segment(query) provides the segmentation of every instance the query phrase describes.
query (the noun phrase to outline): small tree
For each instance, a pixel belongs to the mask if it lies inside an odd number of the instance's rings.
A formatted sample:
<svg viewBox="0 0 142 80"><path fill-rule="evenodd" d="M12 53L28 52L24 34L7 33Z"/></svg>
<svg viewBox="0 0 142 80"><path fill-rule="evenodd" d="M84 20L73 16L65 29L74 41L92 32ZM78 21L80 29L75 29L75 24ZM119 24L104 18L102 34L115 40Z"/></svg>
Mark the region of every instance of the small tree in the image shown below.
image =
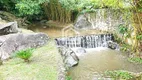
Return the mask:
<svg viewBox="0 0 142 80"><path fill-rule="evenodd" d="M15 56L22 59L26 62L29 62L30 57L32 56L33 50L34 49L24 49L26 50L22 50L15 53L16 55Z"/></svg>

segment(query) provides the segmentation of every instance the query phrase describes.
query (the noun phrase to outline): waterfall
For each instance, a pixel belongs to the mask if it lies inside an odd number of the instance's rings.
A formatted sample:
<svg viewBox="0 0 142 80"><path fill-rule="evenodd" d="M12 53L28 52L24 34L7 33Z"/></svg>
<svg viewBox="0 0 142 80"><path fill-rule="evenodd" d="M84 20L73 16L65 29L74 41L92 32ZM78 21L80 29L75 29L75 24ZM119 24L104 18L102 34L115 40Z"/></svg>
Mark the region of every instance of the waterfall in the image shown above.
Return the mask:
<svg viewBox="0 0 142 80"><path fill-rule="evenodd" d="M95 34L93 35L79 36L71 37L57 38L55 40L58 47L63 46L71 48L81 47L84 48L89 48L104 47L108 47L108 46L107 42L110 41L114 41L114 38L112 34Z"/></svg>

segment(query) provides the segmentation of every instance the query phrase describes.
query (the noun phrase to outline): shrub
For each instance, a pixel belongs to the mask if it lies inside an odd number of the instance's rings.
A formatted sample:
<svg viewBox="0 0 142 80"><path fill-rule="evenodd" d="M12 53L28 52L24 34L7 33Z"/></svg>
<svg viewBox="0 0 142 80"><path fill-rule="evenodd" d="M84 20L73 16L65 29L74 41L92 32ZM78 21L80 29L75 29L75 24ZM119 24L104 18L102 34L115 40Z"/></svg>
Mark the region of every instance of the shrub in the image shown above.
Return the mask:
<svg viewBox="0 0 142 80"><path fill-rule="evenodd" d="M26 62L29 62L29 58L32 56L33 50L34 49L24 49L26 50L22 50L15 53L15 56L22 59Z"/></svg>

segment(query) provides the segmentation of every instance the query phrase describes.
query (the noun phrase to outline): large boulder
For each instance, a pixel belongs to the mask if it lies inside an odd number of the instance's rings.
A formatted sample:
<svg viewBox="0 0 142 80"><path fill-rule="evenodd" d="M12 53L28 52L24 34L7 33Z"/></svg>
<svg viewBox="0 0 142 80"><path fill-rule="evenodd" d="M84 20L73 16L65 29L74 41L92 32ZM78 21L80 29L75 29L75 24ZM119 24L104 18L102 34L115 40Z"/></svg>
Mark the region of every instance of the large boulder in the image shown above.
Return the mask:
<svg viewBox="0 0 142 80"><path fill-rule="evenodd" d="M59 47L59 51L61 54L63 58L63 61L67 69L72 67L78 65L79 61L79 59L75 52L71 49L69 48L63 47Z"/></svg>
<svg viewBox="0 0 142 80"><path fill-rule="evenodd" d="M0 52L1 58L2 60L7 59L11 56L11 54L15 52L16 51L29 48L36 48L42 46L46 44L49 38L46 34L42 33L28 33L26 34L20 33L16 34L10 34L2 36L0 36Z"/></svg>
<svg viewBox="0 0 142 80"><path fill-rule="evenodd" d="M0 35L4 35L12 33L17 33L18 31L17 22L8 22L10 23L0 24Z"/></svg>
<svg viewBox="0 0 142 80"><path fill-rule="evenodd" d="M74 25L75 27L75 29L92 29L92 25L85 16L86 15L82 15L78 16L78 17Z"/></svg>

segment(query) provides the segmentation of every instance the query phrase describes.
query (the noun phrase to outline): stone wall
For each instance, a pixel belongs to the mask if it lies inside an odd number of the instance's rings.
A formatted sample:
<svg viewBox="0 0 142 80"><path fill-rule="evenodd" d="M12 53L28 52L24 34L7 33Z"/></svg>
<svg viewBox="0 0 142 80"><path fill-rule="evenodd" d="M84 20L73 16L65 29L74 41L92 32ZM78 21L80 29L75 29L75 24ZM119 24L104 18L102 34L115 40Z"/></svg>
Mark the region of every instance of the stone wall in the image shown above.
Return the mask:
<svg viewBox="0 0 142 80"><path fill-rule="evenodd" d="M130 17L129 19L130 15L129 12L125 11L126 10L112 9L96 9L95 12L91 13L88 13L80 14L77 19L74 25L75 26L74 28L79 30L92 29L104 31L114 31L118 30L118 28L120 25L131 26L130 22L131 23Z"/></svg>

